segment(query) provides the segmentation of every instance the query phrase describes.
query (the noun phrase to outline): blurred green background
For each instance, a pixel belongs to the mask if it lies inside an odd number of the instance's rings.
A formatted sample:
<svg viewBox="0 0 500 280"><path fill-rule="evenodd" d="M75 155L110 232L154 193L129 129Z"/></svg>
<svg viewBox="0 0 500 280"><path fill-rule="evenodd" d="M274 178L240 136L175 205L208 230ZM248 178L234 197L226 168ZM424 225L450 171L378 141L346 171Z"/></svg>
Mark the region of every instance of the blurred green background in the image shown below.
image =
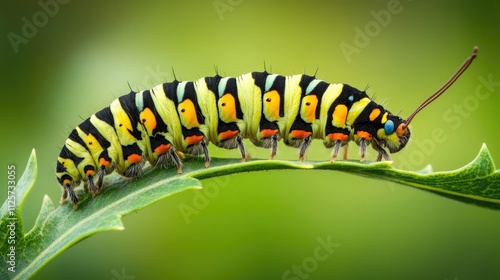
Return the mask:
<svg viewBox="0 0 500 280"><path fill-rule="evenodd" d="M55 160L71 128L127 91L129 82L133 89L144 89L173 79L172 67L178 79L189 80L212 75L216 65L222 75L232 76L263 69L264 62L272 72L286 75L318 72L317 77L329 82L348 83L361 89L369 85L368 93L387 108L405 118L423 100L446 81L477 44L480 48L479 56L462 78L443 96L419 115L412 124L413 141L401 152L393 155L395 168L418 170L430 163L437 170L450 170L463 166L474 158L483 142L487 144L494 159L500 163L500 134L497 126L500 85L498 16L500 9L498 1L329 1L210 0L206 1L70 1L64 4L50 0L4 2L1 14L1 113L2 140L0 169L14 163L20 177L32 148L36 148L40 174L24 209L27 231L33 224L45 193L57 204L61 193L54 176ZM500 272L500 212L460 203L405 186L333 172L272 171L237 175L204 181L206 189L181 193L123 218L126 230L95 235L75 245L57 257L36 275L36 279L192 279L498 279ZM310 160L328 160L330 152L317 140L308 154ZM337 244L333 251L317 259L318 238ZM278 158L295 160L298 152L280 143ZM210 146L212 156L237 157L238 151L226 151ZM248 144L253 156L267 158L268 152ZM198 211L186 218L179 210L186 205ZM351 145L351 158L359 158L356 146ZM0 199L5 200L7 192L4 187ZM369 158L373 160L377 153L370 151ZM24 25L34 24L35 30ZM6 187L7 174L2 179Z"/></svg>

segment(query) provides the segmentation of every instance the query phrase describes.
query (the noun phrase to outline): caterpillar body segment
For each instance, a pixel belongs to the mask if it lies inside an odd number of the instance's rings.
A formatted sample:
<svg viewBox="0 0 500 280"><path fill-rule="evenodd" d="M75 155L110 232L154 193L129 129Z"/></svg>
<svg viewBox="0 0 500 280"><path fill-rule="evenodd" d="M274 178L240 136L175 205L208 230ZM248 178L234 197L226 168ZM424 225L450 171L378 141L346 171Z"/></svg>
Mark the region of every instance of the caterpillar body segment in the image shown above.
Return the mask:
<svg viewBox="0 0 500 280"><path fill-rule="evenodd" d="M405 120L395 115L370 99L366 92L345 84L332 84L307 75L284 76L265 72L253 72L236 77L206 77L193 81L171 81L137 93L133 91L116 99L107 107L92 115L71 131L58 157L56 168L56 177L63 189L61 204L69 197L75 210L78 206L78 198L74 190L83 180L85 189L95 196L102 189L104 176L114 171L126 177L137 177L147 160L151 165L176 166L178 174L182 172L183 153L203 156L207 168L210 164L209 143L228 149L238 149L243 162L249 156L242 139L249 139L254 145L270 149L270 159L275 157L279 140L299 149L299 160L304 160L308 149L313 139L321 139L325 147L332 149L330 161L334 162L343 146L346 160L348 143L352 141L359 146L361 163L365 158L367 147L372 146L377 153L376 161L390 160L389 153L395 153L405 147L411 134L408 126L416 114L442 94L465 70L476 56L477 46L470 56L448 82L426 100Z"/></svg>

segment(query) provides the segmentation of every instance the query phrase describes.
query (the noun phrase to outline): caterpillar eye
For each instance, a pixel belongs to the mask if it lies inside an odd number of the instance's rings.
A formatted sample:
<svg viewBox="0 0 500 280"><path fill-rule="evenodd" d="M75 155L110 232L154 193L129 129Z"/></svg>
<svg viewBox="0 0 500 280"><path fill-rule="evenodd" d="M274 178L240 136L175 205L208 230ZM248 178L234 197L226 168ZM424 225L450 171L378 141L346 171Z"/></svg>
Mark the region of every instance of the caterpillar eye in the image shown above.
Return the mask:
<svg viewBox="0 0 500 280"><path fill-rule="evenodd" d="M393 133L394 131L394 122L391 120L387 120L387 121L384 126L384 131L386 135L389 135Z"/></svg>

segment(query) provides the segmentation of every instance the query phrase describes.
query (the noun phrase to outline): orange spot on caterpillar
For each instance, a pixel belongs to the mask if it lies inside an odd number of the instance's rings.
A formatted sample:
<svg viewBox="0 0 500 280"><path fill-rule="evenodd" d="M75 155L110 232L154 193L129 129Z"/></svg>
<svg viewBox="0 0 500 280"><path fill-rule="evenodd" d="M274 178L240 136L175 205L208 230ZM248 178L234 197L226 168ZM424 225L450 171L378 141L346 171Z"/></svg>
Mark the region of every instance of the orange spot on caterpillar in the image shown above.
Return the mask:
<svg viewBox="0 0 500 280"><path fill-rule="evenodd" d="M379 116L381 112L380 109L376 108L374 109L373 109L369 116L369 120L372 121L373 121Z"/></svg>
<svg viewBox="0 0 500 280"><path fill-rule="evenodd" d="M280 116L280 96L278 92L279 91L273 90L272 91L266 92L263 96L263 113L267 120L271 121L275 121L279 120Z"/></svg>
<svg viewBox="0 0 500 280"><path fill-rule="evenodd" d="M229 93L225 93L218 101L219 111L219 118L223 121L227 123L233 122L237 121L236 112L237 111L236 107L236 103L235 99L233 95Z"/></svg>
<svg viewBox="0 0 500 280"><path fill-rule="evenodd" d="M185 138L185 140L189 145L193 145L197 144L201 141L203 140L204 136L202 135L191 135L193 136L189 136Z"/></svg>
<svg viewBox="0 0 500 280"><path fill-rule="evenodd" d="M269 138L277 134L280 131L277 129L265 129L261 130L261 136L265 138Z"/></svg>
<svg viewBox="0 0 500 280"><path fill-rule="evenodd" d="M303 130L292 130L290 134L292 135L292 138L301 139L305 138L306 137L311 135L313 133Z"/></svg>
<svg viewBox="0 0 500 280"><path fill-rule="evenodd" d="M363 138L369 140L373 139L372 138L372 135L369 133L365 131L357 131L356 133L359 138Z"/></svg>
<svg viewBox="0 0 500 280"><path fill-rule="evenodd" d="M318 102L318 99L316 95L310 95L303 97L301 109L301 115L302 119L308 123L312 123L315 119L315 114Z"/></svg>
<svg viewBox="0 0 500 280"><path fill-rule="evenodd" d="M226 130L228 131L221 132L219 133L219 137L221 140L225 140L234 138L239 132L238 130Z"/></svg>
<svg viewBox="0 0 500 280"><path fill-rule="evenodd" d="M169 151L171 145L169 144L162 144L160 145L154 149L154 152L158 154L163 154Z"/></svg>
<svg viewBox="0 0 500 280"><path fill-rule="evenodd" d="M111 164L111 162L106 160L106 159L101 157L99 160L99 162L102 166L109 167Z"/></svg>
<svg viewBox="0 0 500 280"><path fill-rule="evenodd" d="M340 104L336 106L333 113L332 114L332 123L334 126L344 128L346 124L347 114L348 114L348 110L347 106L343 104Z"/></svg>
<svg viewBox="0 0 500 280"><path fill-rule="evenodd" d="M90 170L90 169L86 171L86 175L89 176L93 176L95 174L94 170Z"/></svg>
<svg viewBox="0 0 500 280"><path fill-rule="evenodd" d="M403 136L406 135L407 131L406 129L407 127L405 123L401 123L397 128L396 130L396 134L399 136Z"/></svg>
<svg viewBox="0 0 500 280"><path fill-rule="evenodd" d="M138 154L132 154L127 157L127 161L128 161L133 164L138 163L142 160L142 156Z"/></svg>
<svg viewBox="0 0 500 280"><path fill-rule="evenodd" d="M331 141L335 141L339 140L343 141L347 141L349 137L350 136L343 133L330 133L329 135L328 133L328 137Z"/></svg>
<svg viewBox="0 0 500 280"><path fill-rule="evenodd" d="M146 128L149 135L151 135L153 131L157 126L157 122L155 117L154 114L150 108L146 108L140 113L140 117L141 121Z"/></svg>

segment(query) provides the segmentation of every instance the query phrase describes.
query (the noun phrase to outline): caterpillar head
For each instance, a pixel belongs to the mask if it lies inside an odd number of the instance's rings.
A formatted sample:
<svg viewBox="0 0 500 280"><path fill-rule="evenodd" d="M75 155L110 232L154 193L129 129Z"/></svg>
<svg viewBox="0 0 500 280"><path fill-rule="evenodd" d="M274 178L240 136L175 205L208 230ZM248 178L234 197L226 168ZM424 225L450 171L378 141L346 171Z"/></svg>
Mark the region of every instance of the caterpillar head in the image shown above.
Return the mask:
<svg viewBox="0 0 500 280"><path fill-rule="evenodd" d="M377 135L381 142L388 148L391 153L395 153L399 151L404 148L407 144L411 135L411 132L405 120L404 121L401 117L390 114L387 117L387 121L383 124L383 128L379 129Z"/></svg>
<svg viewBox="0 0 500 280"><path fill-rule="evenodd" d="M387 120L383 125L383 129L379 129L378 133L378 137L388 148L391 153L397 152L404 148L408 142L411 135L410 130L408 126L415 116L419 112L429 104L439 97L443 93L453 84L468 67L477 56L478 47L477 46L473 48L473 54L468 57L462 65L446 83L428 98L419 106L415 110L406 120L394 115L390 114L387 116Z"/></svg>

